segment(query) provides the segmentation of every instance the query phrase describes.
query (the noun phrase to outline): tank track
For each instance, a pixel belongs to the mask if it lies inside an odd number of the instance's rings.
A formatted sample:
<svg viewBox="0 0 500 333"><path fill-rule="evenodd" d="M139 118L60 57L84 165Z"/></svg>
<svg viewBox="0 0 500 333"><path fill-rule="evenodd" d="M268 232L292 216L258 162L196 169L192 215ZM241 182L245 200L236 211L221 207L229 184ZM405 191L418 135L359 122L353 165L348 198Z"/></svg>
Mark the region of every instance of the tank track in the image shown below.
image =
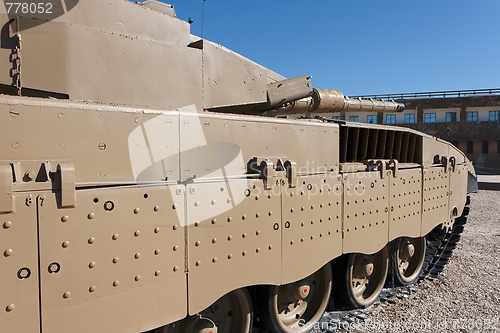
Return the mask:
<svg viewBox="0 0 500 333"><path fill-rule="evenodd" d="M469 214L470 196L467 196L467 200L461 216L456 219L450 232L442 233L431 232L428 238L427 243L426 256L420 280L425 279L434 280L444 269L444 267L448 262L461 237Z"/></svg>

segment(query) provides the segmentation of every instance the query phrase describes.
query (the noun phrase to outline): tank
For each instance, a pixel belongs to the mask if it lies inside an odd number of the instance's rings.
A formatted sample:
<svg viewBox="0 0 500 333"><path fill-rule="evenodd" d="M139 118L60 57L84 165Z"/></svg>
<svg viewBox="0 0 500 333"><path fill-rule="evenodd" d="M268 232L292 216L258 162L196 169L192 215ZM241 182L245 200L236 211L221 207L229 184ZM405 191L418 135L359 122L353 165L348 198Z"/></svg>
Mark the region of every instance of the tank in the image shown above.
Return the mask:
<svg viewBox="0 0 500 333"><path fill-rule="evenodd" d="M0 247L0 325L5 332L48 333L70 332L249 333L254 327L271 332L307 333L328 308L363 308L375 303L388 276L399 285L410 285L423 276L436 276L442 270L465 223L468 212L467 193L477 189L475 170L465 155L450 143L407 128L336 121L320 116L347 110L387 112L401 112L405 106L396 102L344 97L339 91L314 88L308 75L288 79L222 46L190 34L189 24L177 18L173 6L154 1L135 3L123 0L50 1L34 8L30 2L0 6L1 34L0 63Z"/></svg>

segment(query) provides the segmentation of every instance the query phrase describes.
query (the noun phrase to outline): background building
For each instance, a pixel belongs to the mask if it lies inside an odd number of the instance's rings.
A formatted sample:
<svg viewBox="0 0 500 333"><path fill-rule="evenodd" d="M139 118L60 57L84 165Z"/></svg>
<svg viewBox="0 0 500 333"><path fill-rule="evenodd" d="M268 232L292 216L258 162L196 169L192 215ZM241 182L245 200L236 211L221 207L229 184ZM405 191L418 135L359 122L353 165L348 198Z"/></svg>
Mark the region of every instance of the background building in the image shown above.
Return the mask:
<svg viewBox="0 0 500 333"><path fill-rule="evenodd" d="M394 125L412 128L443 139L452 143L464 152L473 163L479 174L500 174L500 89L491 89L433 92L402 94L359 96L363 98L384 99L392 99L404 103L406 107L405 111L400 113L389 113L345 112L335 115L330 115L333 119L371 123Z"/></svg>

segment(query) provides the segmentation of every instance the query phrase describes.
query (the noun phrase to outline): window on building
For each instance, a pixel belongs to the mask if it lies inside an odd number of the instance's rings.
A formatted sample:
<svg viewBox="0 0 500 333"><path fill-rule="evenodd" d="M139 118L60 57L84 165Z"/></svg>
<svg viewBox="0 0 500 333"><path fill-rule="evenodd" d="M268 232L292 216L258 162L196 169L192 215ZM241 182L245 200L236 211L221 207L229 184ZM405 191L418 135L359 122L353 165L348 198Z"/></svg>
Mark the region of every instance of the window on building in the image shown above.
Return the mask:
<svg viewBox="0 0 500 333"><path fill-rule="evenodd" d="M359 120L359 117L357 116L349 116L349 121L356 122L360 121Z"/></svg>
<svg viewBox="0 0 500 333"><path fill-rule="evenodd" d="M386 117L386 124L396 124L396 115L394 114L387 114Z"/></svg>
<svg viewBox="0 0 500 333"><path fill-rule="evenodd" d="M458 148L459 143L457 142L459 141L452 141L452 144L456 147Z"/></svg>
<svg viewBox="0 0 500 333"><path fill-rule="evenodd" d="M473 152L473 141L467 141L467 152L468 154L472 154Z"/></svg>
<svg viewBox="0 0 500 333"><path fill-rule="evenodd" d="M405 122L406 124L410 124L415 123L415 114L411 113L412 114L405 114Z"/></svg>
<svg viewBox="0 0 500 333"><path fill-rule="evenodd" d="M373 124L377 124L377 115L367 115L367 123Z"/></svg>
<svg viewBox="0 0 500 333"><path fill-rule="evenodd" d="M456 112L446 112L445 122L456 122Z"/></svg>
<svg viewBox="0 0 500 333"><path fill-rule="evenodd" d="M424 116L424 123L432 123L436 122L436 113L425 113Z"/></svg>
<svg viewBox="0 0 500 333"><path fill-rule="evenodd" d="M499 120L499 115L500 111L496 110L494 111L489 111L489 121L491 121L498 122Z"/></svg>
<svg viewBox="0 0 500 333"><path fill-rule="evenodd" d="M478 111L468 111L467 114L467 122L477 122L478 120Z"/></svg>
<svg viewBox="0 0 500 333"><path fill-rule="evenodd" d="M482 141L482 153L484 154L488 154L489 142L487 141Z"/></svg>
<svg viewBox="0 0 500 333"><path fill-rule="evenodd" d="M341 119L341 117L339 116L332 116L332 120L336 120L340 121Z"/></svg>

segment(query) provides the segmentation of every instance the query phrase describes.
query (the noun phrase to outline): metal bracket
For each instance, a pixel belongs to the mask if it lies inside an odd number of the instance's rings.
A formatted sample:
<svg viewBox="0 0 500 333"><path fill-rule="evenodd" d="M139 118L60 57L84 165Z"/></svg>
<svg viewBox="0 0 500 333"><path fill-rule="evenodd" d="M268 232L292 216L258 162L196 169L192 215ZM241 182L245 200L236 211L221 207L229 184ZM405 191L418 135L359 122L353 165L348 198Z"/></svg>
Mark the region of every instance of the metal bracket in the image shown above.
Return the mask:
<svg viewBox="0 0 500 333"><path fill-rule="evenodd" d="M444 156L442 156L441 159L441 164L442 164L444 168L444 172L446 173L448 168L448 157Z"/></svg>
<svg viewBox="0 0 500 333"><path fill-rule="evenodd" d="M60 206L62 208L70 208L76 206L76 187L75 170L73 164L57 164L57 171L60 176L61 185Z"/></svg>
<svg viewBox="0 0 500 333"><path fill-rule="evenodd" d="M451 171L454 172L455 172L456 164L456 158L453 156L449 158L449 162L451 166Z"/></svg>
<svg viewBox="0 0 500 333"><path fill-rule="evenodd" d="M274 171L273 164L271 161L267 160L263 160L260 164L260 175L263 180L264 184L264 190L268 190L272 189L272 183L269 178L273 177Z"/></svg>
<svg viewBox="0 0 500 333"><path fill-rule="evenodd" d="M388 164L389 168L390 167L392 166L393 176L395 178L397 178L398 170L399 169L398 164L399 162L397 160L393 159L391 159Z"/></svg>
<svg viewBox="0 0 500 333"><path fill-rule="evenodd" d="M297 165L295 161L287 160L285 163L286 175L288 179L289 187L290 188L295 188L297 185Z"/></svg>
<svg viewBox="0 0 500 333"><path fill-rule="evenodd" d="M381 174L381 179L384 179L386 174L386 162L381 160L377 160L375 163L379 170Z"/></svg>
<svg viewBox="0 0 500 333"><path fill-rule="evenodd" d="M15 204L13 192L13 178L12 169L10 165L0 165L0 213L10 213L15 212Z"/></svg>

